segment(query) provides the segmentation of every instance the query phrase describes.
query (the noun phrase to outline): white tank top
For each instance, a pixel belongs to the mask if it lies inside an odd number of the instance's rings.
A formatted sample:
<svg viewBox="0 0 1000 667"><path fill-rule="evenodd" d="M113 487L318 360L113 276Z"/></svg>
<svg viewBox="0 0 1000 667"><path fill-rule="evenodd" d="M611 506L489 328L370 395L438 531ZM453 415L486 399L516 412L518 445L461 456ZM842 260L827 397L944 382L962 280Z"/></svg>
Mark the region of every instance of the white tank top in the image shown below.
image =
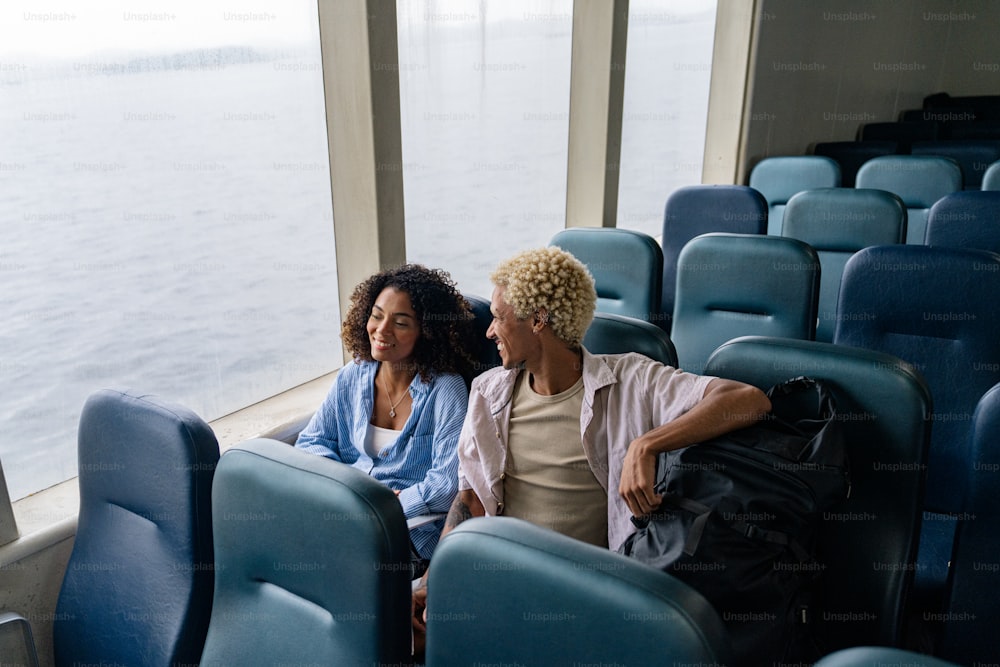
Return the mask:
<svg viewBox="0 0 1000 667"><path fill-rule="evenodd" d="M372 458L376 458L385 447L391 444L397 439L402 430L395 430L383 428L369 424L366 433L364 445L365 453Z"/></svg>

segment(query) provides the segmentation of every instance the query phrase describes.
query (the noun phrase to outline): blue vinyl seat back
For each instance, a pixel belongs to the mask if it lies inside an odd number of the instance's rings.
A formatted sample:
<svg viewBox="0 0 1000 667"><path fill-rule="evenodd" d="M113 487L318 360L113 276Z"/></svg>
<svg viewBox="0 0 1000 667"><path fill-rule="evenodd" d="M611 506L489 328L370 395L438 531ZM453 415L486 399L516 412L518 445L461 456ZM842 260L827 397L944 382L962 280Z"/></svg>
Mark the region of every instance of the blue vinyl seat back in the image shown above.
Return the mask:
<svg viewBox="0 0 1000 667"><path fill-rule="evenodd" d="M490 300L477 295L466 293L462 294L470 305L475 318L473 328L480 344L476 349L476 366L475 371L476 375L497 366L501 365L502 363L494 343L486 338L486 333L493 319L490 309Z"/></svg>
<svg viewBox="0 0 1000 667"><path fill-rule="evenodd" d="M925 240L925 245L988 250L992 252L1000 252L1000 191L964 191L947 195L936 202L929 212Z"/></svg>
<svg viewBox="0 0 1000 667"><path fill-rule="evenodd" d="M309 664L342 665L404 664L409 658L411 646L410 609L409 540L401 506L391 490L353 467L266 439L253 439L228 450L221 458L212 492L217 568L214 607L201 665Z"/></svg>
<svg viewBox="0 0 1000 667"><path fill-rule="evenodd" d="M216 437L206 423L189 409L152 396L126 390L105 389L91 395L83 407L79 423L78 448L80 506L77 533L60 592L53 625L55 665L110 664L165 666L196 663L202 651L212 602L213 548L211 520L211 484L220 453Z"/></svg>
<svg viewBox="0 0 1000 667"><path fill-rule="evenodd" d="M981 189L985 191L993 191L1000 190L1000 161L996 161L989 165L984 173L981 185Z"/></svg>
<svg viewBox="0 0 1000 667"><path fill-rule="evenodd" d="M671 338L676 348L680 367L690 372L701 373L710 354L721 344L733 338L746 335L765 335L813 340L815 334L821 269L817 253L807 244L796 239L773 236L712 233L696 237L686 245L679 259L676 297Z"/></svg>
<svg viewBox="0 0 1000 667"><path fill-rule="evenodd" d="M843 649L825 657L815 663L813 667L888 667L892 665L911 667L959 667L959 665L930 656L902 649L877 646L865 646Z"/></svg>
<svg viewBox="0 0 1000 667"><path fill-rule="evenodd" d="M677 357L675 348L668 334L656 325L638 319L606 313L595 313L594 318L584 337L583 344L593 354L619 354L631 352L637 352L669 366L677 367Z"/></svg>
<svg viewBox="0 0 1000 667"><path fill-rule="evenodd" d="M907 245L869 247L853 255L844 269L834 342L889 353L918 367L931 389L934 402L933 421L916 592L921 599L938 596L944 585L955 531L954 515L963 511L965 471L969 460L968 440L971 416L979 398L1000 379L1000 310L995 302L1000 291L1000 256L986 251Z"/></svg>
<svg viewBox="0 0 1000 667"><path fill-rule="evenodd" d="M677 261L684 246L692 239L702 234L714 232L724 232L744 234L765 234L767 229L768 207L767 201L760 192L748 186L734 185L697 185L680 188L668 197L665 206L661 240L664 256L661 311L665 317L662 328L669 332L674 308L677 273Z"/></svg>
<svg viewBox="0 0 1000 667"><path fill-rule="evenodd" d="M1000 566L997 561L1000 550L1000 505L997 501L997 479L1000 474L1000 385L995 385L980 398L973 416L970 440L971 454L966 466L966 503L959 522L952 559L951 576L943 630L937 654L962 664L987 664L1000 656L1000 634L996 630L997 601L1000 596Z"/></svg>
<svg viewBox="0 0 1000 667"><path fill-rule="evenodd" d="M962 176L960 166L951 158L923 155L896 155L873 158L861 166L857 174L856 187L886 190L899 196L907 208L907 231L906 244L923 244L927 218L930 209L936 201L947 194L962 190Z"/></svg>
<svg viewBox="0 0 1000 667"><path fill-rule="evenodd" d="M895 644L901 640L907 594L911 586L916 556L931 405L930 390L917 371L892 355L823 342L751 336L730 341L714 352L705 370L709 374L745 382L764 389L790 378L807 376L826 381L831 386L844 432L850 466L851 492L847 499L824 514L816 548L823 567L818 579L818 591L812 615L821 644L827 651L866 643Z"/></svg>
<svg viewBox="0 0 1000 667"><path fill-rule="evenodd" d="M640 231L612 228L586 228L578 227L559 231L549 243L569 252L586 265L594 278L598 298L596 311L617 314L654 322L659 319L663 262L663 251L653 237Z"/></svg>
<svg viewBox="0 0 1000 667"><path fill-rule="evenodd" d="M806 191L796 195L788 202L782 235L803 241L816 249L821 265L821 275L816 340L832 342L842 272L847 259L855 252L867 246L903 243L906 235L906 208L897 196L882 190L843 188L827 188Z"/></svg>
<svg viewBox="0 0 1000 667"><path fill-rule="evenodd" d="M782 156L766 158L757 163L752 170L749 179L749 186L759 191L768 202L767 234L780 235L785 208L791 198L797 193L805 190L819 188L838 188L841 184L841 176L839 164L830 157L812 155L810 156Z"/></svg>
<svg viewBox="0 0 1000 667"><path fill-rule="evenodd" d="M995 117L990 120L962 120L945 123L945 132L941 139L964 140L968 139L981 140L1000 140L1000 121Z"/></svg>
<svg viewBox="0 0 1000 667"><path fill-rule="evenodd" d="M983 178L989 165L1000 159L1000 141L987 139L950 139L937 141L922 141L914 143L911 150L912 155L924 155L939 156L952 159L959 164L962 174L963 190L981 190Z"/></svg>
<svg viewBox="0 0 1000 667"><path fill-rule="evenodd" d="M813 154L830 157L839 163L841 171L841 187L855 187L857 173L861 166L872 158L900 153L898 142L887 140L874 140L872 141L852 141L818 142L813 148Z"/></svg>
<svg viewBox="0 0 1000 667"><path fill-rule="evenodd" d="M428 577L427 667L479 664L566 666L600 664L644 667L657 664L731 664L728 636L717 613L701 595L672 576L608 550L587 544L512 517L486 517L467 520L446 536L438 548Z"/></svg>

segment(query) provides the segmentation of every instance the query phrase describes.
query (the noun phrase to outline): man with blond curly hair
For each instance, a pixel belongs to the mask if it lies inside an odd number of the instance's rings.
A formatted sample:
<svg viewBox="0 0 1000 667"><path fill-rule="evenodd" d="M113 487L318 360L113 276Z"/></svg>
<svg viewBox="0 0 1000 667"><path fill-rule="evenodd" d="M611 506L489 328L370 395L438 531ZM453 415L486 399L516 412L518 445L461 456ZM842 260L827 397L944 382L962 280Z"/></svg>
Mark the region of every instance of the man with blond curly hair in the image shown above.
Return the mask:
<svg viewBox="0 0 1000 667"><path fill-rule="evenodd" d="M634 529L630 517L648 514L659 506L661 498L653 491L657 454L694 444L745 426L770 411L770 400L757 387L729 380L692 374L667 366L639 354L593 355L581 345L597 305L593 278L584 265L571 254L554 246L521 252L500 264L492 276L491 323L486 336L495 343L503 365L485 372L473 381L468 409L459 442L459 491L451 507L441 536L471 516L498 515L518 517L590 543L616 550ZM415 590L415 606L422 609L427 591Z"/></svg>

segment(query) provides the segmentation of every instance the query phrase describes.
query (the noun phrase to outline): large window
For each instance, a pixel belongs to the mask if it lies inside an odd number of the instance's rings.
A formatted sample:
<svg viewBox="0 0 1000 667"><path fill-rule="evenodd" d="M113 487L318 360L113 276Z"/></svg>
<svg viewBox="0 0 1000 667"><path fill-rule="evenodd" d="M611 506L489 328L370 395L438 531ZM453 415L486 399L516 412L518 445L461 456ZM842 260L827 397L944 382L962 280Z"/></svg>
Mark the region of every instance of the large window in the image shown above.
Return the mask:
<svg viewBox="0 0 1000 667"><path fill-rule="evenodd" d="M654 236L661 235L664 204L670 193L681 187L701 183L717 0L630 0L629 10L618 213L617 226L643 231Z"/></svg>
<svg viewBox="0 0 1000 667"><path fill-rule="evenodd" d="M316 5L315 1L232 2L177 0L168 3L92 2L6 2L0 10L0 211L4 222L0 253L0 367L0 405L5 416L0 456L14 500L76 475L76 422L87 395L102 387L132 387L187 405L209 421L333 370L342 363Z"/></svg>
<svg viewBox="0 0 1000 667"><path fill-rule="evenodd" d="M398 0L398 16L402 138L408 259L447 269L463 291L490 297L489 274L499 261L520 250L545 245L565 224L567 147L573 0L508 0L476 3L468 0Z"/></svg>

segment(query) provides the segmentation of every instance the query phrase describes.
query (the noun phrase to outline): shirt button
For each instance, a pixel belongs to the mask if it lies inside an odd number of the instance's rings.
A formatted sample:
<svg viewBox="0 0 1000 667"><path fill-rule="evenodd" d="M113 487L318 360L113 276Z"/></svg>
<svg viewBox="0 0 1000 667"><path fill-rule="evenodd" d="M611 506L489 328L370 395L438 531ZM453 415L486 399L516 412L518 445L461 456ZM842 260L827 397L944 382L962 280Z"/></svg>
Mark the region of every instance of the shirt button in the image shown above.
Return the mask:
<svg viewBox="0 0 1000 667"><path fill-rule="evenodd" d="M506 474L504 471L500 476L501 481L505 480L506 478Z"/></svg>
<svg viewBox="0 0 1000 667"><path fill-rule="evenodd" d="M503 503L498 503L497 506L496 514L498 515L502 514L504 506Z"/></svg>
<svg viewBox="0 0 1000 667"><path fill-rule="evenodd" d="M499 431L497 431L496 434L495 434L498 439L502 436L501 435Z"/></svg>

